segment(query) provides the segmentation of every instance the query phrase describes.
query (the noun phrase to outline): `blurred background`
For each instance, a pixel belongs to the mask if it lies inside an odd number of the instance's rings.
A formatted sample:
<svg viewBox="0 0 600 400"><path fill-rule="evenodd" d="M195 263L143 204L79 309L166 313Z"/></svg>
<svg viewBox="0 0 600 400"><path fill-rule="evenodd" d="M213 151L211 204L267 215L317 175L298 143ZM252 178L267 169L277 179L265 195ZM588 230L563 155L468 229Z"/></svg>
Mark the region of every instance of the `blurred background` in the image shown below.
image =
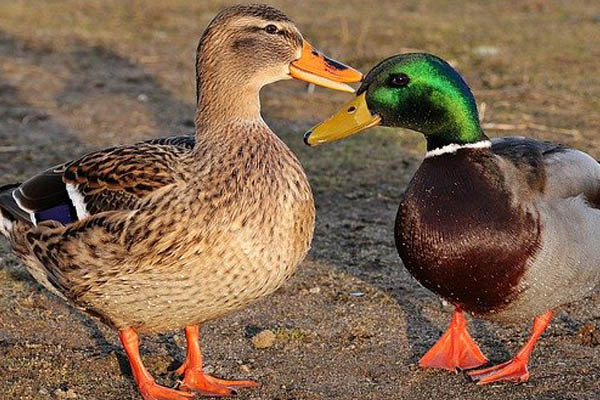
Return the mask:
<svg viewBox="0 0 600 400"><path fill-rule="evenodd" d="M449 312L405 272L393 246L393 220L402 191L421 161L426 144L417 132L382 129L321 148L309 149L302 144L302 132L346 103L351 96L288 80L266 87L261 95L264 118L300 157L315 191L319 215L313 249L297 276L276 294L244 312L206 325L203 329L208 367L216 374L259 379L264 387L241 394L242 399L349 399L420 398L589 399L600 397L600 329L599 297L565 308L548 330L533 357L531 382L525 384L478 388L459 375L418 370L414 363L448 325ZM194 61L197 42L208 21L230 1L171 0L37 1L0 1L0 185L21 180L40 170L95 149L154 137L193 133L195 90ZM427 51L446 59L459 70L474 91L487 135L523 135L567 143L600 158L600 2L588 0L542 0L466 1L462 0L304 1L268 1L288 14L311 43L327 54L366 72L381 59L400 52ZM33 283L1 241L0 254L0 399L135 399L138 395L113 331L71 309ZM492 362L505 360L526 339L531 326L506 327L476 321L471 330ZM174 359L183 360L181 333L149 338L144 344L149 367L165 384L175 384L174 378L162 373ZM257 348L251 339L262 330L273 330L276 340L264 349Z"/></svg>

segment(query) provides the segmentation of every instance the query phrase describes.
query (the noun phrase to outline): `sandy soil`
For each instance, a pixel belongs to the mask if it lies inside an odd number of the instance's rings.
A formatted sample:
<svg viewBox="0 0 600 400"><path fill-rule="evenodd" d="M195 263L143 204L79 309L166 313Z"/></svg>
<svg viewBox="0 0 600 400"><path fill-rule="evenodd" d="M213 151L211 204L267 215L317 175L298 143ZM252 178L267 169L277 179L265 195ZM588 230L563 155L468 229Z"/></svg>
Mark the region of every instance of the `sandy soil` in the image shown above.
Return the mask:
<svg viewBox="0 0 600 400"><path fill-rule="evenodd" d="M435 341L449 322L450 310L412 279L397 256L392 239L393 220L401 193L423 157L424 141L417 133L380 129L372 133L314 150L304 147L301 139L303 131L332 112L349 97L317 88L312 94L299 82L281 82L262 91L264 117L302 160L314 189L319 212L313 249L295 277L274 295L243 312L206 324L201 330L208 371L223 377L257 379L263 384L259 390L241 392L239 399L600 399L599 295L560 310L534 353L529 383L477 387L465 375L417 369L416 361ZM193 59L197 39L214 12L229 2L178 0L172 2L129 0L88 1L63 0L50 2L16 1L0 3L0 184L21 180L37 171L101 147L171 134L193 134ZM298 3L290 0L273 2L295 19L307 38L319 48L366 71L382 57L419 48L449 59L466 77L476 93L489 135L525 135L564 142L600 156L600 63L600 6L588 0L564 2L539 0L505 1L381 1L371 8L356 0ZM5 241L0 241L0 399L139 399L115 331L64 304L35 284L10 252ZM531 323L508 327L474 320L470 330L492 363L508 359L528 337ZM174 386L177 380L166 372L184 360L184 336L179 332L143 338L143 357L160 382ZM266 349L256 349L251 339L266 328L276 333L275 343Z"/></svg>

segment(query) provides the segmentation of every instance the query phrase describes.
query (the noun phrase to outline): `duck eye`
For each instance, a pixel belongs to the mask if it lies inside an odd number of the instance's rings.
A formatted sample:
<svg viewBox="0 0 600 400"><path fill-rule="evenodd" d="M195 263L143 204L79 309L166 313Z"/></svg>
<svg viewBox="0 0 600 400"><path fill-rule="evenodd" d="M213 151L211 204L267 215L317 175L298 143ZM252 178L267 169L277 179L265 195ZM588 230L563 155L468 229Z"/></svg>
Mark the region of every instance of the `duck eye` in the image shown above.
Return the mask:
<svg viewBox="0 0 600 400"><path fill-rule="evenodd" d="M391 85L397 87L403 87L407 86L410 81L410 79L406 74L402 73L398 74L396 74L391 77L390 82Z"/></svg>
<svg viewBox="0 0 600 400"><path fill-rule="evenodd" d="M278 27L272 24L268 24L264 29L267 33L272 34L276 34L278 31Z"/></svg>

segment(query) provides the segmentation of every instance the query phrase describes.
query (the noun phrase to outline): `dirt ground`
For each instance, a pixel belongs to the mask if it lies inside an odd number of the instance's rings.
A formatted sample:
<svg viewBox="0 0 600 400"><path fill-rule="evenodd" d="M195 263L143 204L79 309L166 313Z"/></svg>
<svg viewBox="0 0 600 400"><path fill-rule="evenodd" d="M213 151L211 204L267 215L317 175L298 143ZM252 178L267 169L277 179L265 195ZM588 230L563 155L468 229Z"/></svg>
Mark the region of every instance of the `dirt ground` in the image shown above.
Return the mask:
<svg viewBox="0 0 600 400"><path fill-rule="evenodd" d="M415 364L448 325L450 310L406 273L392 243L393 220L402 191L424 156L424 140L417 133L383 129L317 149L307 149L302 142L303 131L334 111L351 96L317 88L311 94L301 82L280 82L265 89L262 94L264 118L298 155L306 169L317 198L318 218L313 248L297 274L275 294L244 311L201 327L207 369L220 377L257 379L261 389L241 391L238 399L600 399L600 294L560 310L532 357L530 382L477 387L463 374L419 370ZM201 32L214 13L229 2L181 0L31 1L14 0L0 3L0 185L21 180L38 171L95 149L160 136L193 133L194 51ZM568 143L600 158L600 4L596 1L512 0L508 1L404 0L373 2L354 0L320 2L283 0L272 3L287 12L314 45L333 56L366 71L384 56L422 49L449 59L465 76L477 96L488 135L525 135ZM0 399L138 399L137 390L114 331L63 303L36 285L9 251L6 241L0 240ZM505 361L525 342L532 325L503 326L476 320L470 326L473 335L492 362ZM179 332L143 338L143 355L148 367L163 384L175 385L177 380L166 372L184 359L184 336ZM257 349L251 338L265 328L275 332L277 341L269 348Z"/></svg>

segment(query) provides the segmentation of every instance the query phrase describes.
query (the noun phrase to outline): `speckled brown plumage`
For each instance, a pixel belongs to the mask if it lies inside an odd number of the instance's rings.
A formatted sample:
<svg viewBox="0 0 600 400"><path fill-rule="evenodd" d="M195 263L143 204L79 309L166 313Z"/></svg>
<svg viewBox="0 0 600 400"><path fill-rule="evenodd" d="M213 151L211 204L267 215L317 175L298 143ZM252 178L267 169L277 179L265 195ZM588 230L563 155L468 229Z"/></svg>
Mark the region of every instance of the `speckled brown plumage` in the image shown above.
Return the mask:
<svg viewBox="0 0 600 400"><path fill-rule="evenodd" d="M88 217L64 226L49 221L33 227L29 221L15 220L9 237L16 250L31 270L48 289L67 298L83 309L89 310L117 328L130 326L141 332L164 331L212 319L244 306L276 289L293 272L308 250L314 226L314 210L312 194L301 166L285 144L278 139L260 118L257 90L261 81L255 78L256 85L241 85L239 76L232 76L220 66L218 73L200 63L204 84L196 118L200 123L195 138L165 138L91 153L77 160L52 169L21 185L25 190L55 179L75 186L84 199ZM204 38L208 50L200 49L200 59L210 63L221 27L213 23ZM256 9L245 7L228 11L216 18L216 22L262 17ZM281 54L276 54L263 68L249 69L255 74L269 68ZM224 89L232 85L241 86L234 97ZM290 61L296 52L281 47L280 53L288 51ZM22 202L34 207L39 197ZM221 52L219 60L237 57ZM280 15L276 21L287 21Z"/></svg>
<svg viewBox="0 0 600 400"><path fill-rule="evenodd" d="M177 153L172 149L163 149L174 170L166 181L153 181L159 188L150 194L138 189L140 184L130 185L132 192L125 192L136 201L108 201L114 197L94 195L94 189L110 194L122 192L96 186L103 180L102 167L110 162L114 150L106 154L87 182L78 175L82 192L105 199L91 211L92 216L64 227L44 224L34 228L24 223L16 223L11 236L17 251L37 273L48 277L50 291L57 291L81 307L101 316L117 328L131 326L140 331L163 331L214 318L243 306L275 290L293 271L308 249L314 225L314 210L311 192L301 167L285 145L276 138L260 120L250 126L233 123L225 132L230 149L224 154L205 154L202 161L197 160L198 151ZM236 132L240 127L249 135L236 145ZM153 152L148 167L156 165L157 152ZM136 211L105 211L115 205L123 210L132 209ZM136 168L140 172L140 154L136 153ZM119 167L127 169L124 162Z"/></svg>
<svg viewBox="0 0 600 400"><path fill-rule="evenodd" d="M189 340L197 339L193 326L241 308L274 291L293 273L308 251L314 228L315 212L312 193L301 165L289 149L269 128L261 118L258 92L263 85L288 77L290 63L299 58L303 38L285 14L266 6L242 6L228 9L218 15L205 32L198 49L198 101L195 138L165 138L93 152L79 159L48 170L21 185L4 187L0 197L0 228L35 279L51 291L120 330L121 338L130 358L135 378L145 399L184 399L187 394L156 386L139 359L136 332L156 332L189 327ZM232 394L228 386L254 386L252 382L226 382L204 375L194 345L188 342L191 360L185 369L187 389L221 395ZM275 22L283 35L268 35L259 27ZM239 46L243 39L250 39L247 45Z"/></svg>

